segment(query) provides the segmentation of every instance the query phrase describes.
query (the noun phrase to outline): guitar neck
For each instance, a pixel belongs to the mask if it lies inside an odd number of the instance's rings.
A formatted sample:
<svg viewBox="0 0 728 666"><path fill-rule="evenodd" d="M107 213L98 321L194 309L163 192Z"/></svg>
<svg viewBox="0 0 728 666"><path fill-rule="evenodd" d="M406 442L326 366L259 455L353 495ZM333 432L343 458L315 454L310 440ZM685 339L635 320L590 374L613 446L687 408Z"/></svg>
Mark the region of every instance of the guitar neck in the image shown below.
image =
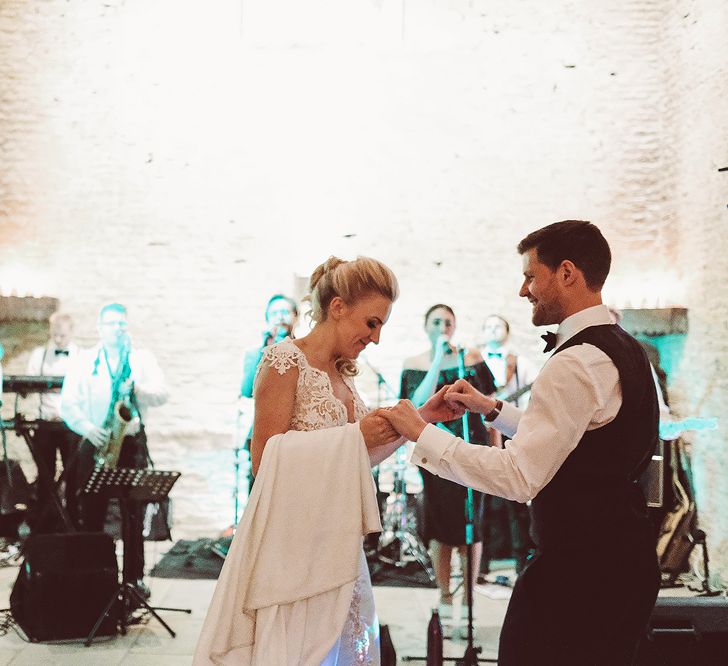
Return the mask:
<svg viewBox="0 0 728 666"><path fill-rule="evenodd" d="M528 383L515 391L509 394L497 393L497 397L505 402L513 402L517 400L526 393L530 391L532 387L532 383Z"/></svg>

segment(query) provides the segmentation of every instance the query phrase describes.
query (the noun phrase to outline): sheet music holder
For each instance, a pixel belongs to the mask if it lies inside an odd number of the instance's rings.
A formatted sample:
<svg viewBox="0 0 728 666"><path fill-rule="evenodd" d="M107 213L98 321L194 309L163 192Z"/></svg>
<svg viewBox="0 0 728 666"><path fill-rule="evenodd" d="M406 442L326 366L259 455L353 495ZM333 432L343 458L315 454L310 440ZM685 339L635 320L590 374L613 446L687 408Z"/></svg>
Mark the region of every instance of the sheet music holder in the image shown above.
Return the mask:
<svg viewBox="0 0 728 666"><path fill-rule="evenodd" d="M102 494L110 498L120 498L141 501L149 501L156 502L166 498L172 487L181 474L177 472L138 468L122 468L96 467L92 473L82 491L86 494L98 495Z"/></svg>
<svg viewBox="0 0 728 666"><path fill-rule="evenodd" d="M120 499L122 518L122 535L128 535L127 523L128 519L125 500L140 501L160 501L166 497L179 477L180 472L149 469L97 467L92 473L81 493ZM129 624L128 609L142 607L154 617L168 632L173 638L177 635L155 611L164 610L191 613L191 609L163 608L150 606L126 577L127 565L123 569L122 581L95 624L85 642L86 647L90 646L103 620L116 606L120 609L118 620L122 635L126 635L126 629ZM127 544L124 543L123 555L125 562L129 554Z"/></svg>

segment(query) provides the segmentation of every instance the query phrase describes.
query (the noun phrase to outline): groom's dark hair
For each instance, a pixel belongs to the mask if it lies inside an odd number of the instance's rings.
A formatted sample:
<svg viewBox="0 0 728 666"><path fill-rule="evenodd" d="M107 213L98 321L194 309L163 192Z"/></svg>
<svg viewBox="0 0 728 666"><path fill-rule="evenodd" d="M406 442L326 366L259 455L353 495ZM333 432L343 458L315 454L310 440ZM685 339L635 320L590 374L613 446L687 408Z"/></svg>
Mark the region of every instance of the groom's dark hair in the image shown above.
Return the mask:
<svg viewBox="0 0 728 666"><path fill-rule="evenodd" d="M589 221L567 220L548 225L529 234L518 243L517 251L522 255L532 249L536 249L537 259L553 271L565 260L571 261L584 275L587 286L593 291L600 291L609 273L611 262L611 253L608 243L598 228Z"/></svg>

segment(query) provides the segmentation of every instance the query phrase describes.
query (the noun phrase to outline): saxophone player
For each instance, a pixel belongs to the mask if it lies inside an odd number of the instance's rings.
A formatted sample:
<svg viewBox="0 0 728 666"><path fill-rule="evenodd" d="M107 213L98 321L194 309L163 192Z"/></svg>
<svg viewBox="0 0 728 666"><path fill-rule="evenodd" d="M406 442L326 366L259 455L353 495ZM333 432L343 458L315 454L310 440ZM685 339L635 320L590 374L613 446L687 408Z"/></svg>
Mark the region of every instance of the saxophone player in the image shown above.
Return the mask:
<svg viewBox="0 0 728 666"><path fill-rule="evenodd" d="M86 531L102 531L108 503L106 498L79 494L101 455L108 450L112 430L110 416L114 414L115 402L120 401L129 405L131 413L123 433L118 460L118 467L145 468L151 464L143 422L147 409L165 403L168 395L163 374L153 354L147 350L132 347L128 331L127 308L117 302L101 307L97 322L99 341L94 347L81 351L68 369L61 393L61 416L70 429L82 437L68 480L72 487L70 495L76 496L80 528ZM127 501L122 509L127 512L129 528L126 547L130 550L130 557L125 557L125 577L136 582L136 586L143 596L150 596L144 583L143 502Z"/></svg>

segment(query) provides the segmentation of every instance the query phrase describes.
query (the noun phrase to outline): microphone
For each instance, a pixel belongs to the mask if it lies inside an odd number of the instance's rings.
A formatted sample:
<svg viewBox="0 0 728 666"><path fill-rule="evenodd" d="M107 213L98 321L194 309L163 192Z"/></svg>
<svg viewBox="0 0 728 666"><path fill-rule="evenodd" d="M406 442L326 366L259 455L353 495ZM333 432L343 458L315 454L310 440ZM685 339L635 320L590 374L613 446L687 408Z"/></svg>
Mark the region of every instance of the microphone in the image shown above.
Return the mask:
<svg viewBox="0 0 728 666"><path fill-rule="evenodd" d="M276 343L281 341L290 334L290 330L289 326L285 324L282 324L276 327L274 339Z"/></svg>
<svg viewBox="0 0 728 666"><path fill-rule="evenodd" d="M131 350L131 341L130 337L127 333L123 333L119 335L119 349L127 353Z"/></svg>
<svg viewBox="0 0 728 666"><path fill-rule="evenodd" d="M451 355L454 353L458 353L466 351L466 347L460 344L456 345L452 345L448 340L444 340L443 343L445 350L445 355Z"/></svg>
<svg viewBox="0 0 728 666"><path fill-rule="evenodd" d="M284 324L277 325L271 329L266 330L264 334L263 345L264 347L282 341L286 336L290 335L290 330L288 326Z"/></svg>

